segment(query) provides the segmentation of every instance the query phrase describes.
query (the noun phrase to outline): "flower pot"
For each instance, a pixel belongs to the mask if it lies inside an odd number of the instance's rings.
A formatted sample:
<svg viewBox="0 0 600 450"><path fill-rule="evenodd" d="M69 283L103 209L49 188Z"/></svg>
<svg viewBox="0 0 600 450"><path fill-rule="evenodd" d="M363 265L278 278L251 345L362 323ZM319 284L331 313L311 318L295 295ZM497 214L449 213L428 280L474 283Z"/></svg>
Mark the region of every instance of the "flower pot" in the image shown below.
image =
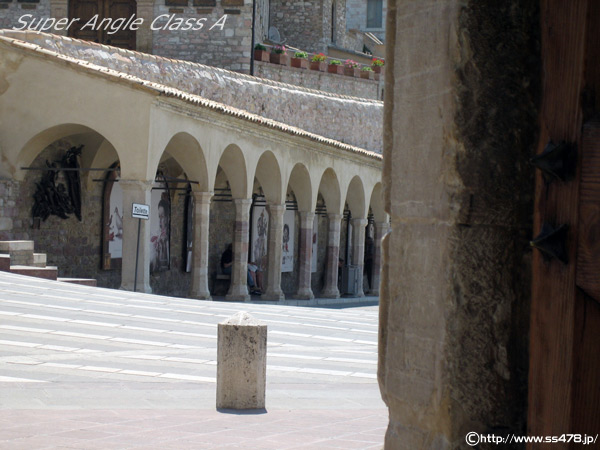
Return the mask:
<svg viewBox="0 0 600 450"><path fill-rule="evenodd" d="M334 65L330 64L329 66L328 64L328 72L331 73L343 75L344 73L344 67L341 65Z"/></svg>
<svg viewBox="0 0 600 450"><path fill-rule="evenodd" d="M380 74L384 72L384 66L377 66L376 65L372 66L372 68L375 73Z"/></svg>
<svg viewBox="0 0 600 450"><path fill-rule="evenodd" d="M288 55L285 53L270 53L270 62L274 64L284 65L288 65L289 59Z"/></svg>
<svg viewBox="0 0 600 450"><path fill-rule="evenodd" d="M360 74L360 78L364 79L368 79L373 80L374 78L375 73L371 71L361 71Z"/></svg>
<svg viewBox="0 0 600 450"><path fill-rule="evenodd" d="M357 68L348 67L344 67L344 75L359 78L360 76L360 70Z"/></svg>
<svg viewBox="0 0 600 450"><path fill-rule="evenodd" d="M296 68L307 69L308 69L309 63L308 59L302 58L298 58L292 57L291 60L291 66Z"/></svg>
<svg viewBox="0 0 600 450"><path fill-rule="evenodd" d="M269 53L267 50L254 50L254 59L258 61L267 62L269 62L270 58Z"/></svg>
<svg viewBox="0 0 600 450"><path fill-rule="evenodd" d="M327 63L324 61L318 61L314 62L311 62L310 65L310 69L313 70L324 72L328 71L327 70Z"/></svg>

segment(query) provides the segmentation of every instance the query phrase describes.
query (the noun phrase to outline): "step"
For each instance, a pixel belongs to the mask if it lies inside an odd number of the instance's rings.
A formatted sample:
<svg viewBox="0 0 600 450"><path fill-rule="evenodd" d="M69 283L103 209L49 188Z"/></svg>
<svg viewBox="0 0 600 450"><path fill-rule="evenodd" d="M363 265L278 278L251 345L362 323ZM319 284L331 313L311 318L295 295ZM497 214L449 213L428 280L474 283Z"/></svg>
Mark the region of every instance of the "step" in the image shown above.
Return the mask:
<svg viewBox="0 0 600 450"><path fill-rule="evenodd" d="M33 266L36 267L46 267L47 261L47 255L44 253L33 253Z"/></svg>
<svg viewBox="0 0 600 450"><path fill-rule="evenodd" d="M10 272L12 273L46 279L53 280L57 280L58 271L56 266L41 267L37 267L21 265L10 265Z"/></svg>
<svg viewBox="0 0 600 450"><path fill-rule="evenodd" d="M96 287L97 285L97 281L96 279L76 278L61 278L63 277L56 279L59 281L75 284Z"/></svg>
<svg viewBox="0 0 600 450"><path fill-rule="evenodd" d="M29 266L33 265L34 241L18 240L15 241L0 241L0 253L8 253L11 257L11 261L13 265L22 265Z"/></svg>
<svg viewBox="0 0 600 450"><path fill-rule="evenodd" d="M10 263L11 259L10 258L10 254L0 254L0 271L9 272L10 272Z"/></svg>

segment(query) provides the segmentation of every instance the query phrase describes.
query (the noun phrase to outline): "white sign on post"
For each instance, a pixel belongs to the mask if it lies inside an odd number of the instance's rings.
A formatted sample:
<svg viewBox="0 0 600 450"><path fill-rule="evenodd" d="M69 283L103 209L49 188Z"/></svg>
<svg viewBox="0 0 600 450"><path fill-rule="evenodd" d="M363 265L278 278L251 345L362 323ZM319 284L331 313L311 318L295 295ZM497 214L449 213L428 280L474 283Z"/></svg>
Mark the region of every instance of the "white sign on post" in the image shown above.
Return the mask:
<svg viewBox="0 0 600 450"><path fill-rule="evenodd" d="M139 204L133 203L132 206L132 217L147 220L149 219L150 209L149 205Z"/></svg>

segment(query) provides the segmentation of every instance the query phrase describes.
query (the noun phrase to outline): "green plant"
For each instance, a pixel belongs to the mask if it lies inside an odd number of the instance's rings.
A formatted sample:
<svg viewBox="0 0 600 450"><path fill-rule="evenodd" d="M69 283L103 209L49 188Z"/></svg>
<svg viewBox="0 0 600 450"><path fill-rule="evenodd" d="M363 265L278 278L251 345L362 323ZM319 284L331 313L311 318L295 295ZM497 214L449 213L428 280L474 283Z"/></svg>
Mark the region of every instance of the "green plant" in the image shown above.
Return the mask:
<svg viewBox="0 0 600 450"><path fill-rule="evenodd" d="M323 53L319 53L314 55L311 60L313 62L324 62L326 61L326 57Z"/></svg>
<svg viewBox="0 0 600 450"><path fill-rule="evenodd" d="M359 64L356 62L350 59L349 59L345 61L344 65L348 68L355 68L359 67Z"/></svg>
<svg viewBox="0 0 600 450"><path fill-rule="evenodd" d="M307 52L301 51L297 51L299 52L295 52L294 55L295 58L307 59L308 57L308 56Z"/></svg>
<svg viewBox="0 0 600 450"><path fill-rule="evenodd" d="M257 43L254 48L256 50L265 51L268 49L265 46L259 43Z"/></svg>
<svg viewBox="0 0 600 450"><path fill-rule="evenodd" d="M282 45L275 45L273 48L273 52L277 54L282 54L286 52L286 47Z"/></svg>
<svg viewBox="0 0 600 450"><path fill-rule="evenodd" d="M377 66L381 67L385 65L385 61L382 60L377 58L373 58L372 61L372 66Z"/></svg>
<svg viewBox="0 0 600 450"><path fill-rule="evenodd" d="M368 72L373 72L373 69L371 67L365 66L361 68L361 71Z"/></svg>
<svg viewBox="0 0 600 450"><path fill-rule="evenodd" d="M334 59L329 62L330 65L340 65L342 64L340 60L339 60Z"/></svg>

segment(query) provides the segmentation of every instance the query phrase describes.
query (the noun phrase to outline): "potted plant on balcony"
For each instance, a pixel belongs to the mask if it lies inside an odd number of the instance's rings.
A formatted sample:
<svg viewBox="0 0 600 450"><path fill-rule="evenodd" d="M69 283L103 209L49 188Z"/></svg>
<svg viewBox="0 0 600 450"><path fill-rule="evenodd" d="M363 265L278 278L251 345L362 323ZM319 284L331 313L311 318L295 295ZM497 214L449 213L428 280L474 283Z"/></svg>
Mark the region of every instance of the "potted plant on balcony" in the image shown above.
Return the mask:
<svg viewBox="0 0 600 450"><path fill-rule="evenodd" d="M354 77L358 78L360 77L360 73L359 64L356 62L350 59L349 59L345 61L344 66L344 73L345 75Z"/></svg>
<svg viewBox="0 0 600 450"><path fill-rule="evenodd" d="M384 69L385 62L381 59L375 58L373 58L371 66L373 70L375 73L379 74L383 73Z"/></svg>
<svg viewBox="0 0 600 450"><path fill-rule="evenodd" d="M308 55L306 52L302 51L298 51L294 53L294 57L292 57L291 62L292 67L300 68L304 69L308 69Z"/></svg>
<svg viewBox="0 0 600 450"><path fill-rule="evenodd" d="M268 50L265 46L259 43L257 43L254 48L254 59L258 61L269 62L270 59Z"/></svg>
<svg viewBox="0 0 600 450"><path fill-rule="evenodd" d="M311 59L310 69L319 71L323 72L327 71L327 67L326 56L322 53L318 53L320 54L315 54Z"/></svg>
<svg viewBox="0 0 600 450"><path fill-rule="evenodd" d="M372 68L367 66L365 66L361 68L360 74L360 78L365 79L374 79L375 74Z"/></svg>
<svg viewBox="0 0 600 450"><path fill-rule="evenodd" d="M288 65L289 59L286 47L282 45L275 45L272 50L270 54L270 62L275 64L284 65Z"/></svg>
<svg viewBox="0 0 600 450"><path fill-rule="evenodd" d="M340 60L339 60L334 59L329 62L328 68L328 73L343 74L344 72L344 68Z"/></svg>

